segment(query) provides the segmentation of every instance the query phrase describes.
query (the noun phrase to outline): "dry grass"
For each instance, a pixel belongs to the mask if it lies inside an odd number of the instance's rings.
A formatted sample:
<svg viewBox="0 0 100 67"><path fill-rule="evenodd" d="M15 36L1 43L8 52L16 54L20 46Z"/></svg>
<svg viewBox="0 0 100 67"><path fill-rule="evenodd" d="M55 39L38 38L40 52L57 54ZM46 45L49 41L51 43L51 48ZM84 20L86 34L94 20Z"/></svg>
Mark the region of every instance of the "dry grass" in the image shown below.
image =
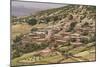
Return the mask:
<svg viewBox="0 0 100 67"><path fill-rule="evenodd" d="M27 24L18 24L16 25L12 25L12 38L14 38L19 35L22 34L28 33L32 27L33 26L31 26Z"/></svg>
<svg viewBox="0 0 100 67"><path fill-rule="evenodd" d="M45 28L49 25L48 24L40 23L42 24L37 24L32 27L39 28Z"/></svg>

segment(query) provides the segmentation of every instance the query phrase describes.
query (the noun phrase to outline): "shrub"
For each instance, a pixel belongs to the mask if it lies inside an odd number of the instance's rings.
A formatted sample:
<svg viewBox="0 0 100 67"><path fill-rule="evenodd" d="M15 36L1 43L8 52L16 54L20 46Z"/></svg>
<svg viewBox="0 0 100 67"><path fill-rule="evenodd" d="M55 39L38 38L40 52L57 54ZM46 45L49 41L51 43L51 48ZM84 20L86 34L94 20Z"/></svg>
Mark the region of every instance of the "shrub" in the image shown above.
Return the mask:
<svg viewBox="0 0 100 67"><path fill-rule="evenodd" d="M70 14L68 17L69 20L72 20L73 18L72 14L71 16Z"/></svg>
<svg viewBox="0 0 100 67"><path fill-rule="evenodd" d="M82 27L88 27L89 25L88 21L87 23L86 21L83 26L82 24Z"/></svg>
<svg viewBox="0 0 100 67"><path fill-rule="evenodd" d="M87 36L89 34L88 31L86 31L82 32L83 37L84 36Z"/></svg>
<svg viewBox="0 0 100 67"><path fill-rule="evenodd" d="M15 40L12 41L15 43L16 43L20 41L21 41L21 37L22 35L18 36L16 36Z"/></svg>
<svg viewBox="0 0 100 67"><path fill-rule="evenodd" d="M48 17L45 19L47 23L50 22L50 18Z"/></svg>
<svg viewBox="0 0 100 67"><path fill-rule="evenodd" d="M55 16L54 19L54 21L57 21L58 20L58 16Z"/></svg>
<svg viewBox="0 0 100 67"><path fill-rule="evenodd" d="M33 28L32 27L31 32L33 31L37 31L39 29L35 28Z"/></svg>
<svg viewBox="0 0 100 67"><path fill-rule="evenodd" d="M32 18L28 20L27 19L27 23L30 25L35 25L37 22L37 20L33 18Z"/></svg>
<svg viewBox="0 0 100 67"><path fill-rule="evenodd" d="M89 42L88 39L89 38L81 38L81 42L85 44L87 44Z"/></svg>
<svg viewBox="0 0 100 67"><path fill-rule="evenodd" d="M96 34L94 34L90 36L89 42L93 42L96 41Z"/></svg>
<svg viewBox="0 0 100 67"><path fill-rule="evenodd" d="M77 22L72 22L70 25L70 26L68 31L71 32L74 28Z"/></svg>

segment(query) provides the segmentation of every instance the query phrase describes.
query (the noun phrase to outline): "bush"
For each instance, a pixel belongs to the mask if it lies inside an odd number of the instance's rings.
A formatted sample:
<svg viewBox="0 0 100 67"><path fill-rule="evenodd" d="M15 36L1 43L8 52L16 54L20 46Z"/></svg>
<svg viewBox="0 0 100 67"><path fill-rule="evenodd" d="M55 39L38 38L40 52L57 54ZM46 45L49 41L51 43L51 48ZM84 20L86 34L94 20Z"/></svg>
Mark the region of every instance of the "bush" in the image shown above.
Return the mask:
<svg viewBox="0 0 100 67"><path fill-rule="evenodd" d="M47 23L50 22L50 18L48 17L45 19Z"/></svg>
<svg viewBox="0 0 100 67"><path fill-rule="evenodd" d="M86 21L83 26L82 24L82 27L88 27L89 25L88 21L87 23Z"/></svg>
<svg viewBox="0 0 100 67"><path fill-rule="evenodd" d="M71 16L70 14L68 17L69 20L72 20L73 18L72 14Z"/></svg>
<svg viewBox="0 0 100 67"><path fill-rule="evenodd" d="M27 23L30 25L35 25L37 22L37 20L32 18L32 19L27 20Z"/></svg>
<svg viewBox="0 0 100 67"><path fill-rule="evenodd" d="M31 32L33 31L37 31L39 29L35 28L33 28L32 27Z"/></svg>
<svg viewBox="0 0 100 67"><path fill-rule="evenodd" d="M70 25L70 26L68 31L71 32L74 28L77 22L72 22Z"/></svg>
<svg viewBox="0 0 100 67"><path fill-rule="evenodd" d="M96 34L92 35L91 34L89 41L89 42L93 42L96 41Z"/></svg>
<svg viewBox="0 0 100 67"><path fill-rule="evenodd" d="M88 38L81 38L81 42L85 44L87 44L89 42Z"/></svg>
<svg viewBox="0 0 100 67"><path fill-rule="evenodd" d="M88 31L86 31L82 32L83 37L84 36L87 36L89 34Z"/></svg>
<svg viewBox="0 0 100 67"><path fill-rule="evenodd" d="M57 21L58 20L58 16L55 16L54 19L54 21Z"/></svg>
<svg viewBox="0 0 100 67"><path fill-rule="evenodd" d="M20 41L21 41L21 37L22 35L18 36L16 36L15 40L12 41L15 43L16 43Z"/></svg>

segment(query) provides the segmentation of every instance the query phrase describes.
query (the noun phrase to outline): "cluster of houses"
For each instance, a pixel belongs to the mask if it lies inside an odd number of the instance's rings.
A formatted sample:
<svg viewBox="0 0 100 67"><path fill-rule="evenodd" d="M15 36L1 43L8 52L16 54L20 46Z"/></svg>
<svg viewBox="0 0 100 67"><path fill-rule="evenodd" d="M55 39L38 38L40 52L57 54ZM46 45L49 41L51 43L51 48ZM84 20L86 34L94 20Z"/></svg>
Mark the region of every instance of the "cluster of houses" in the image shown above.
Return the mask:
<svg viewBox="0 0 100 67"><path fill-rule="evenodd" d="M65 23L67 22L64 23L60 25L55 25L50 27L50 25L47 29L40 31L36 31L30 32L27 36L26 34L23 38L23 43L28 42L38 42L36 43L47 42L52 43L52 41L54 46L54 44L58 45L56 44L61 44L70 42L72 45L77 45L75 46L80 45L82 45L81 41L80 41L83 36L82 33L85 32L91 33L95 33L95 29L92 24L91 26L90 23L87 27L83 27L82 29L82 25L78 23L76 23L80 25L76 25L75 30L75 32L67 32L64 30L68 29L69 25L70 27L71 22Z"/></svg>

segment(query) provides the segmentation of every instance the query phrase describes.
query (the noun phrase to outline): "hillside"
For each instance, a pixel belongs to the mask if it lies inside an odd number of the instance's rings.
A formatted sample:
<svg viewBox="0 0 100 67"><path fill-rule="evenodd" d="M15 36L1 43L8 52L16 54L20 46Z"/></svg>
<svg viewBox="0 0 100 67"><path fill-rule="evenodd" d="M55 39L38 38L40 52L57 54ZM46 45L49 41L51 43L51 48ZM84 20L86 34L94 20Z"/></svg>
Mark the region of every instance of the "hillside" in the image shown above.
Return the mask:
<svg viewBox="0 0 100 67"><path fill-rule="evenodd" d="M72 62L91 61L95 61L95 50L96 42L95 44L96 38L96 33L95 29L96 19L96 8L95 6L81 5L69 5L59 8L47 9L49 10L41 11L39 12L34 15L18 17L12 16L11 22L12 26L12 45L11 43L12 48L11 57L12 61L12 66L21 65L31 65L42 64L61 63Z"/></svg>

